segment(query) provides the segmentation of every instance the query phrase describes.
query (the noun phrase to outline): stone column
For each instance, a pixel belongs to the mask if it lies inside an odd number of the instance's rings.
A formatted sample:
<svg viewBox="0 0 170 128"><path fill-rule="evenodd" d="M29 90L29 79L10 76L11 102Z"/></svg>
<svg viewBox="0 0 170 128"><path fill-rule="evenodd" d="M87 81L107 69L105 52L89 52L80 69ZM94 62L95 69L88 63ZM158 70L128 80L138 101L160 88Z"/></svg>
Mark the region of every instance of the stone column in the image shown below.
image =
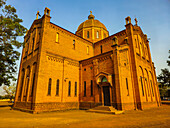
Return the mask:
<svg viewBox="0 0 170 128"><path fill-rule="evenodd" d="M113 102L113 98L112 100L113 96L112 88L114 88L109 86L110 98L110 104L112 107Z"/></svg>
<svg viewBox="0 0 170 128"><path fill-rule="evenodd" d="M92 43L94 41L95 37L94 27L92 27L91 31L92 29Z"/></svg>
<svg viewBox="0 0 170 128"><path fill-rule="evenodd" d="M99 88L97 84L98 84L98 82L95 76L97 75L99 71L98 70L98 59L94 59L93 62L93 71L94 85L94 101L95 103L99 103L100 101L100 95Z"/></svg>
<svg viewBox="0 0 170 128"><path fill-rule="evenodd" d="M131 65L130 63L132 75L132 85L134 88L133 92L134 96L134 105L135 109L142 109L141 102L139 87L138 78L137 62L135 61L137 60L136 57L136 51L134 39L133 29L133 25L131 23L131 19L132 18L128 17L126 19L126 26L125 24L126 29L126 33L128 40L130 55Z"/></svg>
<svg viewBox="0 0 170 128"><path fill-rule="evenodd" d="M83 89L82 90L83 86L83 77L82 70L83 72L82 64L80 64L80 67L79 72L80 76L79 79L80 77L79 84L79 98L80 96L79 100L80 98L79 102L83 101L82 100L83 94L82 95Z"/></svg>
<svg viewBox="0 0 170 128"><path fill-rule="evenodd" d="M100 92L102 104L104 107L104 97L103 90L103 86L101 85L99 86L101 87Z"/></svg>
<svg viewBox="0 0 170 128"><path fill-rule="evenodd" d="M116 94L115 93L116 97L116 106L118 110L122 110L122 105L120 87L120 71L119 67L120 69L119 65L120 61L119 63L119 50L118 46L117 37L116 37L112 40L115 40L112 42L114 42L112 46L113 52L113 54L111 56L112 62L113 60L114 75L115 79L114 77L115 90Z"/></svg>

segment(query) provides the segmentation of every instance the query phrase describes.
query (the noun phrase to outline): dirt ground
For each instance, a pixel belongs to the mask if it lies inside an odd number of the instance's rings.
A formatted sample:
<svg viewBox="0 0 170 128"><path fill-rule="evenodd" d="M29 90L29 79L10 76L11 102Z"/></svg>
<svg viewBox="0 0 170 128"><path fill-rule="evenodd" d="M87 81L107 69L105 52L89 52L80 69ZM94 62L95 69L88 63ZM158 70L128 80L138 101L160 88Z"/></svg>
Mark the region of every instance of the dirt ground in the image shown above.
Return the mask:
<svg viewBox="0 0 170 128"><path fill-rule="evenodd" d="M65 127L80 128L88 128L86 127L95 128L97 127L102 128L106 127L125 128L170 128L170 105L162 105L162 106L158 108L154 108L141 111L136 111L132 110L128 111L125 111L125 114L117 115L106 114L92 113L87 112L83 110L76 110L61 112L53 112L37 114L32 114L15 110L10 110L10 107L0 107L0 128L7 128L5 127L14 128L18 128L22 127L27 128L47 128L45 127L52 128L60 127L65 128Z"/></svg>

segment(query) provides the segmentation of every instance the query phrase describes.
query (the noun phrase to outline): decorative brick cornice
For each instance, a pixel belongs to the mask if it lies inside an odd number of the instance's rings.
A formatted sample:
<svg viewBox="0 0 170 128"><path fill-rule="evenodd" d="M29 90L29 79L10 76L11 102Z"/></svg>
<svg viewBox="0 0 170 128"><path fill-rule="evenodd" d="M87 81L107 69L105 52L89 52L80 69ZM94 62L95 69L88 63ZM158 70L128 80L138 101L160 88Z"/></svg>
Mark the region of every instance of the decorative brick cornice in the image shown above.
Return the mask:
<svg viewBox="0 0 170 128"><path fill-rule="evenodd" d="M58 62L63 63L63 59L56 57L51 56L47 56L47 60L50 61Z"/></svg>
<svg viewBox="0 0 170 128"><path fill-rule="evenodd" d="M47 56L47 61L51 61L56 62L63 63L63 62L69 65L70 65L74 66L79 67L79 61L71 59L71 58L66 57L59 55L53 53L47 52L46 58Z"/></svg>
<svg viewBox="0 0 170 128"><path fill-rule="evenodd" d="M85 60L80 61L80 62L82 65L83 66L93 64L93 60L96 60L97 58L98 62L99 62L107 60L107 59L111 59L111 57L112 51L109 51L109 52L98 55Z"/></svg>

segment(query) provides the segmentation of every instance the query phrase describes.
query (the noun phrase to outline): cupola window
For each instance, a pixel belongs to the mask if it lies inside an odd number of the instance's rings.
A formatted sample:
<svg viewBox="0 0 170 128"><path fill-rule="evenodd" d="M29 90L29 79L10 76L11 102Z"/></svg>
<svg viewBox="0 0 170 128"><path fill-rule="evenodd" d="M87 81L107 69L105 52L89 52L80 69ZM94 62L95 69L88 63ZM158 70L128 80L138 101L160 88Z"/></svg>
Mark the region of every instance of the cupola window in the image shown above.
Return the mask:
<svg viewBox="0 0 170 128"><path fill-rule="evenodd" d="M96 36L97 40L99 37L99 32L97 31Z"/></svg>
<svg viewBox="0 0 170 128"><path fill-rule="evenodd" d="M104 38L106 38L106 34L104 32Z"/></svg>

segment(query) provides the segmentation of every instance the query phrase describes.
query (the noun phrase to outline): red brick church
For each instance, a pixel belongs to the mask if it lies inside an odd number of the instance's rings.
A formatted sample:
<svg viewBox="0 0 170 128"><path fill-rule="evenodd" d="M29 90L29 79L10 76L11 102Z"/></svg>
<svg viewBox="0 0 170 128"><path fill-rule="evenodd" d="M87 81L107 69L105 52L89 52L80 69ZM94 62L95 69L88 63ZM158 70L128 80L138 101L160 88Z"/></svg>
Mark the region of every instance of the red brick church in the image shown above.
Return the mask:
<svg viewBox="0 0 170 128"><path fill-rule="evenodd" d="M147 108L160 106L160 99L154 64L152 61L147 35L143 33L140 27L137 23L137 19L135 19L135 25L132 24L130 17L125 18L126 23L125 25L125 29L117 33L110 35L105 25L95 18L92 11L87 20L80 24L76 32L73 33L51 22L50 9L45 8L43 17L39 18L37 12L37 19L32 24L24 38L25 42L25 47L23 47L22 56L21 60L16 93L14 107L16 109L28 111L35 113L46 111L51 111L71 109L88 109L100 106L111 106L118 110L126 110L137 109L141 110Z"/></svg>

